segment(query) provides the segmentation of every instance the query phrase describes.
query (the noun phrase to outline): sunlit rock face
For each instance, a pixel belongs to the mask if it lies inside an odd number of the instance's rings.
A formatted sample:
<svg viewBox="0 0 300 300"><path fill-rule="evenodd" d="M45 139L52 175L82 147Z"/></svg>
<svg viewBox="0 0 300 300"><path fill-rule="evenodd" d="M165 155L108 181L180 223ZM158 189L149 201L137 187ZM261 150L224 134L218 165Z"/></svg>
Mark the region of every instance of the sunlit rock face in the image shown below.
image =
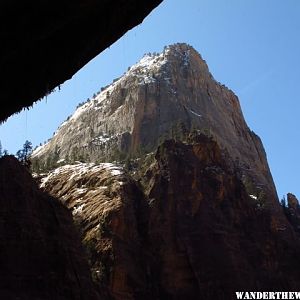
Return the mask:
<svg viewBox="0 0 300 300"><path fill-rule="evenodd" d="M33 166L38 170L48 169L48 173L41 175L41 188L61 201L72 213L74 222L80 228L82 243L86 250L94 284L104 299L234 299L236 290L253 291L297 290L300 282L300 242L293 226L280 206L261 141L248 127L243 117L237 97L213 78L201 56L190 46L183 44L176 44L165 48L161 54L147 54L124 74L76 110L58 129L48 143L37 148L32 155ZM296 203L290 196L290 203L295 207Z"/></svg>
<svg viewBox="0 0 300 300"><path fill-rule="evenodd" d="M72 77L75 73L93 58L112 44L129 30L140 23L163 0L149 0L145 1L133 0L122 1L118 0L111 1L93 0L70 0L48 1L30 0L25 2L19 1L1 1L0 6L0 33L2 46L0 50L0 67L3 80L0 81L0 95L3 105L0 112L0 121L4 121L8 117L24 108L31 106L34 102L47 95L56 87Z"/></svg>
<svg viewBox="0 0 300 300"><path fill-rule="evenodd" d="M0 299L50 299L99 299L95 291L89 269L86 256L80 241L79 234L74 226L70 212L56 199L41 191L25 167L21 165L14 157L8 156L0 159L0 198L1 202L0 217L0 266Z"/></svg>
<svg viewBox="0 0 300 300"><path fill-rule="evenodd" d="M233 92L215 80L209 71L206 63L196 51L191 46L184 44L176 44L165 48L162 53L147 54L136 64L129 68L125 74L103 89L95 97L78 108L72 116L60 126L50 141L33 152L33 160L39 160L40 166L55 165L60 161L64 163L77 160L94 162L119 160L128 157L140 156L155 150L164 139L171 138L179 139L188 132L199 131L214 136L222 148L226 149L233 164L238 165L240 172L240 178L249 186L249 193L257 197L264 194L265 206L270 204L275 211L280 210L273 181L269 169L264 149L259 137L249 129L243 117L238 99Z"/></svg>
<svg viewBox="0 0 300 300"><path fill-rule="evenodd" d="M144 253L147 220L146 216L147 206L144 195L133 180L126 174L122 168L110 163L96 164L79 163L75 165L66 165L55 170L42 179L41 188L56 197L60 198L62 203L72 212L74 221L80 230L83 244L86 250L94 283L103 299L140 299L151 296L146 269L147 264L146 253Z"/></svg>

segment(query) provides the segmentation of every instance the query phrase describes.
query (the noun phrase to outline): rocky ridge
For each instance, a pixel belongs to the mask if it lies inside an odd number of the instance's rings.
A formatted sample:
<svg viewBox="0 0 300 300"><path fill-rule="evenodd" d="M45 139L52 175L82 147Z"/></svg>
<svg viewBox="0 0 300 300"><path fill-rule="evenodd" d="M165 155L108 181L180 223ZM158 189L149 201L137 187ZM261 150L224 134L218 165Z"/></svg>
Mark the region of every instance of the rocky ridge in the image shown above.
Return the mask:
<svg viewBox="0 0 300 300"><path fill-rule="evenodd" d="M83 243L89 251L89 260L95 283L101 291L105 291L106 299L232 299L236 290L274 291L279 290L297 291L300 278L299 267L300 241L281 210L285 223L278 224L277 217L273 212L259 205L253 195L249 195L239 178L237 171L232 169L217 142L204 135L198 135L187 143L171 140L165 141L158 149L155 156L155 161L145 174L148 182L148 189L143 193L139 185L123 170L111 164L94 165L81 163L76 165L61 167L50 174L42 183L42 189L57 197L73 212L73 218L81 230Z"/></svg>
<svg viewBox="0 0 300 300"><path fill-rule="evenodd" d="M288 208L281 208L261 141L248 127L243 117L239 102L234 93L214 80L201 56L191 47L185 44L177 44L165 48L161 54L149 54L91 100L79 107L71 117L59 127L53 138L47 143L34 151L32 158L36 168L59 166L42 178L41 188L57 198L72 212L74 221L80 230L83 244L87 252L94 283L104 299L232 299L236 290L297 290L300 278L299 267L298 203L290 194Z"/></svg>
<svg viewBox="0 0 300 300"><path fill-rule="evenodd" d="M122 160L126 158L137 157L155 150L162 140L170 138L181 139L190 132L194 131L203 132L214 137L222 148L226 149L233 164L239 166L240 176L250 189L250 193L257 197L261 195L267 195L264 200L267 206L278 211L279 207L275 188L261 140L248 127L243 117L238 99L233 92L216 81L211 75L205 62L197 52L191 46L184 44L176 44L165 48L161 54L147 54L135 65L130 68L123 76L104 89L94 98L77 109L73 115L59 127L52 139L44 145L36 149L32 155L33 163L39 162L38 168L51 167L77 160L91 162Z"/></svg>
<svg viewBox="0 0 300 300"><path fill-rule="evenodd" d="M297 234L300 235L300 207L299 202L297 198L294 194L290 193L288 193L287 196L287 201L283 200L280 200L284 202L282 204L283 210L287 218Z"/></svg>
<svg viewBox="0 0 300 300"><path fill-rule="evenodd" d="M145 299L148 294L145 269L146 260L142 251L144 236L143 224L148 221L143 219L144 213L142 207L146 205L143 194L136 184L120 167L107 163L98 165L82 163L74 165L68 165L58 168L42 179L41 188L52 195L56 195L67 208L72 212L74 221L80 230L83 244L86 249L94 282L104 299L132 299L133 295L137 299Z"/></svg>

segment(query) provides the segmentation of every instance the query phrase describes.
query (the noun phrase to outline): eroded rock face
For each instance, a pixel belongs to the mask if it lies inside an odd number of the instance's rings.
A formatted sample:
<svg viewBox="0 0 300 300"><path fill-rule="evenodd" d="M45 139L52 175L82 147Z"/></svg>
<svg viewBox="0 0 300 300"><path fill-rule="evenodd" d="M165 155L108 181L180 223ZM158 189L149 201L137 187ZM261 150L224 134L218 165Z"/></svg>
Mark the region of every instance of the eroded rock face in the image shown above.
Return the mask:
<svg viewBox="0 0 300 300"><path fill-rule="evenodd" d="M177 44L166 48L161 54L146 55L141 61L129 69L126 74L82 106L65 122L61 125L50 142L39 148L33 153L33 160L45 165L52 161L53 165L62 164L79 159L94 162L63 166L53 171L43 180L42 187L54 196L60 198L63 204L72 210L74 219L81 230L83 243L89 253L89 260L95 282L106 298L121 299L232 299L235 291L297 290L300 280L299 239L279 204L261 140L247 127L237 98L231 91L214 80L201 56L191 47L185 44ZM122 154L147 160L145 153L157 150L156 159L145 171L143 178L144 195L138 183L120 169L111 164L99 164L99 160L124 160Z"/></svg>
<svg viewBox="0 0 300 300"><path fill-rule="evenodd" d="M261 205L258 201L249 195L238 175L238 170L234 169L226 159L226 155L214 140L202 134L185 143L168 140L161 145L156 154L156 161L146 172L145 177L149 179L144 196L136 183L123 171L110 164L80 164L62 167L51 172L41 185L53 195L61 197L61 201L72 210L74 219L81 229L83 242L89 250L90 263L95 281L108 298L117 299L230 299L235 297L235 291L297 290L300 282L299 240L281 211L283 222L279 227L275 212Z"/></svg>
<svg viewBox="0 0 300 300"><path fill-rule="evenodd" d="M288 193L287 196L287 201L288 207L294 209L295 211L298 207L299 209L299 202L297 198L294 194L290 193Z"/></svg>
<svg viewBox="0 0 300 300"><path fill-rule="evenodd" d="M149 199L150 211L148 236L153 255L152 266L159 292L163 299L233 299L234 291L295 290L300 281L299 264L299 240L293 237L293 231L286 219L284 227L277 227L276 222L276 216L273 212L259 206L255 199L250 197L236 174L223 159L220 149L217 143L202 136L190 145L168 141L159 148L156 156L157 164L151 171L152 175L150 185Z"/></svg>
<svg viewBox="0 0 300 300"><path fill-rule="evenodd" d="M43 1L31 0L26 2L14 1L2 1L0 5L0 33L2 46L0 52L0 67L3 80L0 81L1 101L5 101L0 113L0 121L3 121L12 114L31 105L42 97L48 94L56 87L72 77L77 71L98 54L109 46L129 30L140 23L162 0L149 0L145 1L129 0L125 1L117 0L112 1L92 0L75 0Z"/></svg>
<svg viewBox="0 0 300 300"><path fill-rule="evenodd" d="M283 210L288 220L293 227L296 233L300 236L300 209L299 202L297 198L294 194L290 193L288 193L287 196L287 206L285 202L284 202Z"/></svg>
<svg viewBox="0 0 300 300"><path fill-rule="evenodd" d="M95 162L103 160L110 161L123 159L127 156L139 156L155 150L164 139L173 138L182 140L188 133L193 131L204 132L215 137L221 147L226 149L233 164L238 165L241 179L246 182L250 193L257 197L264 194L263 198L266 206L278 213L278 219L280 209L274 184L268 165L264 149L259 137L249 129L243 117L238 99L233 92L216 81L212 76L205 62L197 52L192 47L185 44L176 44L165 48L162 53L145 55L138 63L130 68L123 76L107 87L93 99L77 109L69 119L60 126L50 142L38 148L33 154L33 160L38 160L41 166L54 165L62 159L66 161L83 160Z"/></svg>
<svg viewBox="0 0 300 300"><path fill-rule="evenodd" d="M0 253L0 299L99 299L95 292L85 256L80 241L78 233L74 227L70 213L55 199L40 191L27 170L13 157L0 158L0 192L1 198L0 221L0 234L1 238Z"/></svg>
<svg viewBox="0 0 300 300"><path fill-rule="evenodd" d="M144 299L149 294L145 272L147 261L143 252L145 236L145 225L147 221L143 207L146 203L143 195L135 183L124 173L122 169L111 164L78 164L76 165L67 165L57 169L42 180L41 187L50 193L60 198L63 204L71 210L75 222L81 230L83 244L87 252L91 270L94 282L104 299Z"/></svg>

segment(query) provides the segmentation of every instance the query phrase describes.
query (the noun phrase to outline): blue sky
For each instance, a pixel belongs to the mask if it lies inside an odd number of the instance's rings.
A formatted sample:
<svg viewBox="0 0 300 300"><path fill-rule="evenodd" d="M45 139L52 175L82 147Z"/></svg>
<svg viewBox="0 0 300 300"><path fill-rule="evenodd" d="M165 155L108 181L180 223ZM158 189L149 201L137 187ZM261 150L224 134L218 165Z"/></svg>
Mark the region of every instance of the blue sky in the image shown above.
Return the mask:
<svg viewBox="0 0 300 300"><path fill-rule="evenodd" d="M20 148L27 138L35 145L50 138L58 126L74 111L77 104L85 100L124 72L128 67L138 61L145 52L160 52L165 45L180 42L185 42L192 45L208 63L210 70L216 79L230 88L238 95L248 126L262 138L267 153L268 159L277 188L279 197L288 192L292 192L300 197L299 175L300 161L298 154L299 143L298 118L300 107L298 90L300 75L300 1L296 0L173 0L166 0L147 17L143 23L132 30L88 64L70 80L62 85L61 90L52 94L38 103L29 111L25 111L12 117L0 127L0 137L3 147L14 153Z"/></svg>

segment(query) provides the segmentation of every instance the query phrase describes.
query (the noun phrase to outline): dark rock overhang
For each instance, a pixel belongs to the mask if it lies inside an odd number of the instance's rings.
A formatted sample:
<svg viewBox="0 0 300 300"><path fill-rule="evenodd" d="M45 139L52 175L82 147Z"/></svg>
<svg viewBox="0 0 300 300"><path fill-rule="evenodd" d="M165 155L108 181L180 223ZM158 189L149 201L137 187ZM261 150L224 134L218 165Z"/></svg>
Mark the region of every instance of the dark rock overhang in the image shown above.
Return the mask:
<svg viewBox="0 0 300 300"><path fill-rule="evenodd" d="M36 101L49 93L56 87L72 77L77 71L98 54L109 46L130 29L139 24L163 0L52 0L15 1L8 0L0 2L0 38L1 42L0 53L0 96L2 107L0 113L0 122L4 120L14 113L32 105Z"/></svg>

